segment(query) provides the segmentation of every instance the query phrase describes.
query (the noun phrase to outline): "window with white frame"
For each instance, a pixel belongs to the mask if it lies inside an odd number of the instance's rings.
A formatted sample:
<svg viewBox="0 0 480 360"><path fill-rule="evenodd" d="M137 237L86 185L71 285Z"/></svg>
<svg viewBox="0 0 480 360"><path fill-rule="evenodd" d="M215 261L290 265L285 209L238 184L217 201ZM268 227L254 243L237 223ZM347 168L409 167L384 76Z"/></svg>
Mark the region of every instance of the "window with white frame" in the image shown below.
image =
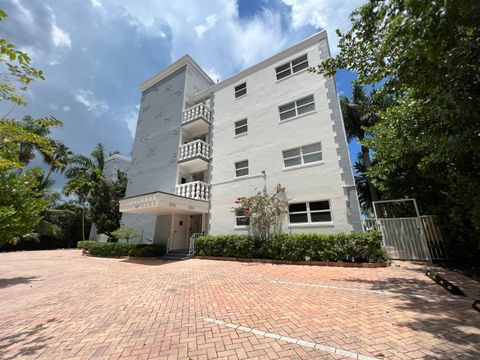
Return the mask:
<svg viewBox="0 0 480 360"><path fill-rule="evenodd" d="M309 223L332 222L330 203L327 199L322 201L315 201L289 204L289 222L293 224L296 223Z"/></svg>
<svg viewBox="0 0 480 360"><path fill-rule="evenodd" d="M321 142L316 143L292 149L283 151L284 164L285 168L300 165L321 161L322 159Z"/></svg>
<svg viewBox="0 0 480 360"><path fill-rule="evenodd" d="M235 93L235 98L238 98L244 95L246 95L247 91L246 83L244 83L237 86L236 85L234 89Z"/></svg>
<svg viewBox="0 0 480 360"><path fill-rule="evenodd" d="M287 104L280 106L279 107L280 121L295 117L308 112L315 110L314 95L310 95L305 97Z"/></svg>
<svg viewBox="0 0 480 360"><path fill-rule="evenodd" d="M235 215L235 225L238 226L248 226L250 225L249 220L249 218L247 217L242 209L238 209L240 210L236 210Z"/></svg>
<svg viewBox="0 0 480 360"><path fill-rule="evenodd" d="M248 131L247 119L243 119L234 123L235 127L235 135L244 134L242 133L247 133Z"/></svg>
<svg viewBox="0 0 480 360"><path fill-rule="evenodd" d="M239 177L248 175L248 160L244 160L244 161L237 162L235 163L235 167L236 177Z"/></svg>
<svg viewBox="0 0 480 360"><path fill-rule="evenodd" d="M276 68L276 76L277 80L290 76L290 75L298 72L308 67L308 61L307 54L305 54L291 61Z"/></svg>

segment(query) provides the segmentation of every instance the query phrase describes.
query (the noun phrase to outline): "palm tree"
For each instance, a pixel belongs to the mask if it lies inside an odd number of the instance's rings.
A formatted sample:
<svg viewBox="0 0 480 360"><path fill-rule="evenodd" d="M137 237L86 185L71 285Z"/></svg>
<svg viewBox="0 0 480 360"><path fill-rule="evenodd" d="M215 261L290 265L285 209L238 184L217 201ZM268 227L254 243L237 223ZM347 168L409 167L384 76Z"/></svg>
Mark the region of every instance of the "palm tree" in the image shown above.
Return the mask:
<svg viewBox="0 0 480 360"><path fill-rule="evenodd" d="M70 158L73 154L71 150L63 143L59 141L51 139L51 144L54 149L53 153L49 154L42 152L43 159L45 163L49 165L49 170L47 174L43 179L41 185L43 182L47 183L49 182L51 174L58 171L58 172L63 173L67 166Z"/></svg>
<svg viewBox="0 0 480 360"><path fill-rule="evenodd" d="M356 140L361 144L361 164L365 174L370 169L372 165L369 148L361 143L368 135L367 128L376 124L380 119L380 112L388 107L391 102L389 98L380 95L374 89L368 96L365 92L363 87L357 80L352 81L352 95L351 100L344 96L340 98L340 103L348 142ZM377 188L371 182L368 178L364 176L370 195L371 201L376 201L380 200L380 194Z"/></svg>
<svg viewBox="0 0 480 360"><path fill-rule="evenodd" d="M84 217L85 205L91 192L94 183L103 172L105 164L105 150L103 144L99 143L92 152L90 157L80 154L75 154L69 157L69 166L65 173L65 175L68 180L65 186L64 191L66 195L74 194L77 196L82 207L82 239L85 240L84 225Z"/></svg>

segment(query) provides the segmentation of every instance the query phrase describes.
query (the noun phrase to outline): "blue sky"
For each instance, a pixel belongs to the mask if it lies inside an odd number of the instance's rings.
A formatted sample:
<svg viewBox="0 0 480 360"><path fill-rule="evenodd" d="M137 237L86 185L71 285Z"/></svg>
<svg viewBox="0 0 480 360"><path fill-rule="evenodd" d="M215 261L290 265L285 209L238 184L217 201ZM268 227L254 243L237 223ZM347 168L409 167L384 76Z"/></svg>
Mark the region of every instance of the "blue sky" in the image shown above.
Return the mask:
<svg viewBox="0 0 480 360"><path fill-rule="evenodd" d="M243 69L288 47L322 29L327 29L332 50L335 54L337 41L335 29L348 30L348 14L363 3L359 0L276 0L272 1L224 0L178 0L172 1L142 0L46 0L42 1L20 0L4 0L0 6L9 17L0 23L0 37L5 37L32 56L34 67L44 70L46 80L34 82L27 97L29 108L15 108L11 115L17 117L27 114L34 116L54 115L65 123L64 128L54 130L53 136L63 141L75 152L88 154L97 143L102 142L108 150L117 150L126 156L130 155L137 117L140 94L139 85L178 58L188 53L215 79L224 79ZM352 73L342 72L336 76L339 93L349 96ZM351 144L351 154L358 152L357 144Z"/></svg>

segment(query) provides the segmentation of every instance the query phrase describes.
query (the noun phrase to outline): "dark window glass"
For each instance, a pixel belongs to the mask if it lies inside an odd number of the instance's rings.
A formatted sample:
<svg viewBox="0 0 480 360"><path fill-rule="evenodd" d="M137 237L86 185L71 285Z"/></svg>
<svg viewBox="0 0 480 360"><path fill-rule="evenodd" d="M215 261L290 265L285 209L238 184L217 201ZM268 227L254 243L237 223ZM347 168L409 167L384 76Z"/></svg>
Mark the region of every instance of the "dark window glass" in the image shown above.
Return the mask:
<svg viewBox="0 0 480 360"><path fill-rule="evenodd" d="M308 104L313 102L313 95L311 95L304 98L300 99L296 101L298 107L302 106L303 105Z"/></svg>
<svg viewBox="0 0 480 360"><path fill-rule="evenodd" d="M299 165L301 164L301 158L300 156L298 157L292 158L284 160L285 167L287 167Z"/></svg>
<svg viewBox="0 0 480 360"><path fill-rule="evenodd" d="M295 109L295 103L293 102L291 103L290 103L280 106L279 109L280 113L285 112L285 111Z"/></svg>
<svg viewBox="0 0 480 360"><path fill-rule="evenodd" d="M306 211L306 203L299 203L295 204L289 204L289 212L297 212Z"/></svg>
<svg viewBox="0 0 480 360"><path fill-rule="evenodd" d="M248 167L248 160L243 161L235 163L236 169L247 167Z"/></svg>
<svg viewBox="0 0 480 360"><path fill-rule="evenodd" d="M298 113L299 115L305 113L315 110L315 106L314 103L313 103L299 107L298 108Z"/></svg>
<svg viewBox="0 0 480 360"><path fill-rule="evenodd" d="M322 159L321 153L317 153L317 154L308 155L304 155L303 159L304 163L308 163L315 162L323 160Z"/></svg>
<svg viewBox="0 0 480 360"><path fill-rule="evenodd" d="M290 223L306 223L308 222L308 218L306 213L302 213L298 214L291 214L289 215Z"/></svg>
<svg viewBox="0 0 480 360"><path fill-rule="evenodd" d="M240 133L245 133L248 131L247 120L248 119L245 119L235 122L235 135L242 134Z"/></svg>
<svg viewBox="0 0 480 360"><path fill-rule="evenodd" d="M235 98L237 98L246 94L247 93L246 82L235 87Z"/></svg>
<svg viewBox="0 0 480 360"><path fill-rule="evenodd" d="M280 115L280 119L283 120L294 117L296 116L296 112L294 108L293 110L291 110L287 112L285 112Z"/></svg>
<svg viewBox="0 0 480 360"><path fill-rule="evenodd" d="M314 222L324 222L331 221L331 213L329 212L320 212L316 213L311 213L311 221Z"/></svg>
<svg viewBox="0 0 480 360"><path fill-rule="evenodd" d="M310 202L310 209L311 211L320 210L330 210L329 201L320 201L318 202Z"/></svg>
<svg viewBox="0 0 480 360"><path fill-rule="evenodd" d="M302 56L293 60L292 61L292 66L294 66L306 61L307 61L307 54L306 54Z"/></svg>
<svg viewBox="0 0 480 360"><path fill-rule="evenodd" d="M300 148L295 148L297 149L294 149L283 151L283 154L284 158L288 158L296 156L300 156Z"/></svg>
<svg viewBox="0 0 480 360"><path fill-rule="evenodd" d="M307 154L311 153L320 152L321 150L321 144L319 143L314 144L305 146L302 147L302 152L304 155Z"/></svg>

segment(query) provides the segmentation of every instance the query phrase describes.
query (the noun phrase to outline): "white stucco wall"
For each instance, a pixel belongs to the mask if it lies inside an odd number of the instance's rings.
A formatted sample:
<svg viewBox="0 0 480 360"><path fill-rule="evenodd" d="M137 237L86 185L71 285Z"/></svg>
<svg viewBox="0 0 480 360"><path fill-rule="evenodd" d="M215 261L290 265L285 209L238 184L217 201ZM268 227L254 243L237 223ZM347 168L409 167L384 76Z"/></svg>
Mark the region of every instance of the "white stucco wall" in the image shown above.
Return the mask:
<svg viewBox="0 0 480 360"><path fill-rule="evenodd" d="M289 232L348 232L359 229L360 217L355 211L356 203L352 204L347 192L355 189L344 187L353 184L353 180L346 142L339 141L344 135L335 92L332 97L332 89L327 80L320 76L303 71L277 82L274 68L307 53L310 66L316 66L320 61L322 50L329 49L325 38L317 43L279 60L274 64L259 70L215 92L213 96L213 114L211 179L212 187L210 233L245 233L246 229L236 228L232 207L237 196L250 196L263 189L264 181L261 172L266 171L267 188L271 193L279 182L286 188L286 195L290 202L329 200L332 213L332 223L317 223L307 226L288 226L288 220L285 221L284 231ZM314 143L321 142L323 159L322 163L308 164L303 167L284 169L282 151ZM301 98L310 94L314 94L315 112L290 120L279 122L278 106ZM235 179L235 162L249 159L249 176ZM234 136L234 122L244 118L248 118L248 134ZM238 99L234 99L234 86L247 81L247 95ZM351 176L344 176L349 171Z"/></svg>

